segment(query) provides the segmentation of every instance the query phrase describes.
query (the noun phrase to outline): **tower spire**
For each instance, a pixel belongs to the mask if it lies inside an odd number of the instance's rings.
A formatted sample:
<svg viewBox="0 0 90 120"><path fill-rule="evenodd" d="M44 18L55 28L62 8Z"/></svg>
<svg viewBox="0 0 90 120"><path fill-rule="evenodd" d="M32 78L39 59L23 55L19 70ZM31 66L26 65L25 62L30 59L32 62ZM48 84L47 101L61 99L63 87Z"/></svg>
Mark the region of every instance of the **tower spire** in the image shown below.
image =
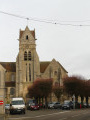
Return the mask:
<svg viewBox="0 0 90 120"><path fill-rule="evenodd" d="M29 18L25 18L27 19L27 27L28 25Z"/></svg>

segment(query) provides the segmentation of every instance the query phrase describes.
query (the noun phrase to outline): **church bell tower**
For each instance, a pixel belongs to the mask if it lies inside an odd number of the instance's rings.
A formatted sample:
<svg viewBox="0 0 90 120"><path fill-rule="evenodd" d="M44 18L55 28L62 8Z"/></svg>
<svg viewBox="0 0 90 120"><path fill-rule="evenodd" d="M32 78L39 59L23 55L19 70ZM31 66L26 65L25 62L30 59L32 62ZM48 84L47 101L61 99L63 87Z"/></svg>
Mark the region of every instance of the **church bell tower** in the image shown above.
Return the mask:
<svg viewBox="0 0 90 120"><path fill-rule="evenodd" d="M35 30L31 31L31 29L30 31L27 25L24 31L20 30L19 41L19 53L16 60L16 96L19 97L17 96L21 96L25 97L27 92L28 85L34 84L33 83L37 78L40 74L40 66L39 59L38 55L36 51L36 43L35 34Z"/></svg>

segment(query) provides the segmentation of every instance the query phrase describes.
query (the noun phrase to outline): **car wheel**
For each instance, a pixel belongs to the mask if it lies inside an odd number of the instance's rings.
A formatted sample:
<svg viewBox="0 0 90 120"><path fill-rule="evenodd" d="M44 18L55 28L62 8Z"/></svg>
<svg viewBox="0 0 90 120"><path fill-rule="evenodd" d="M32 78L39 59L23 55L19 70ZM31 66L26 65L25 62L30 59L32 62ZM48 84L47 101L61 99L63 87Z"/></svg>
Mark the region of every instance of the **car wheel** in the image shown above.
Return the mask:
<svg viewBox="0 0 90 120"><path fill-rule="evenodd" d="M12 114L12 111L10 111L10 114Z"/></svg>

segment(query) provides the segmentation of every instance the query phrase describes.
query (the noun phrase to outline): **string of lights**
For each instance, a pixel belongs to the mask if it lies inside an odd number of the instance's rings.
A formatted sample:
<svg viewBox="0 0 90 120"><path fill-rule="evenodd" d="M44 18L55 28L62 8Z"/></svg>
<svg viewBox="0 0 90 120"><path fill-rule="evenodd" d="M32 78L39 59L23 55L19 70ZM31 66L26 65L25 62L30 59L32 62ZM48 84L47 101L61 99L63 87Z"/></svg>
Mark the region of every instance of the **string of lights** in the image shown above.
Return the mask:
<svg viewBox="0 0 90 120"><path fill-rule="evenodd" d="M43 23L56 24L54 25L58 24L57 25L70 26L81 26L79 27L84 26L90 26L90 24L72 24L75 22L90 22L90 20L76 21L66 21L54 22L56 20L47 20L34 18L30 18L23 16L13 14L1 11L0 12L0 13L5 14L11 16L17 17L22 19L26 19L28 22L29 20L32 21L43 22ZM65 24L65 22L66 22L66 23ZM70 22L71 22L71 23L70 24Z"/></svg>

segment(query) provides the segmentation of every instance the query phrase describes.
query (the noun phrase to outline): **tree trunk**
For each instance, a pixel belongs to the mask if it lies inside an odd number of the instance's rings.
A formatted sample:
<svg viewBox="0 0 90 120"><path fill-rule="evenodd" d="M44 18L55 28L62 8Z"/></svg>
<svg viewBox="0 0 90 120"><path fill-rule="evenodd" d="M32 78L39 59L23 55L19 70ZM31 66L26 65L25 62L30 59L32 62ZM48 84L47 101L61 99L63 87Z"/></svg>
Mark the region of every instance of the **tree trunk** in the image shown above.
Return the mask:
<svg viewBox="0 0 90 120"><path fill-rule="evenodd" d="M75 100L77 104L78 101L78 96L75 96Z"/></svg>
<svg viewBox="0 0 90 120"><path fill-rule="evenodd" d="M40 96L39 99L39 105L41 103L40 100Z"/></svg>
<svg viewBox="0 0 90 120"><path fill-rule="evenodd" d="M75 96L75 108L77 109L79 107L78 104L78 96Z"/></svg>
<svg viewBox="0 0 90 120"><path fill-rule="evenodd" d="M86 96L86 102L88 108L88 96Z"/></svg>
<svg viewBox="0 0 90 120"><path fill-rule="evenodd" d="M83 102L84 98L85 97L81 96L81 104L83 107Z"/></svg>
<svg viewBox="0 0 90 120"><path fill-rule="evenodd" d="M45 108L47 108L48 107L47 102L47 97L45 97Z"/></svg>
<svg viewBox="0 0 90 120"><path fill-rule="evenodd" d="M58 97L58 102L60 102L60 97Z"/></svg>

